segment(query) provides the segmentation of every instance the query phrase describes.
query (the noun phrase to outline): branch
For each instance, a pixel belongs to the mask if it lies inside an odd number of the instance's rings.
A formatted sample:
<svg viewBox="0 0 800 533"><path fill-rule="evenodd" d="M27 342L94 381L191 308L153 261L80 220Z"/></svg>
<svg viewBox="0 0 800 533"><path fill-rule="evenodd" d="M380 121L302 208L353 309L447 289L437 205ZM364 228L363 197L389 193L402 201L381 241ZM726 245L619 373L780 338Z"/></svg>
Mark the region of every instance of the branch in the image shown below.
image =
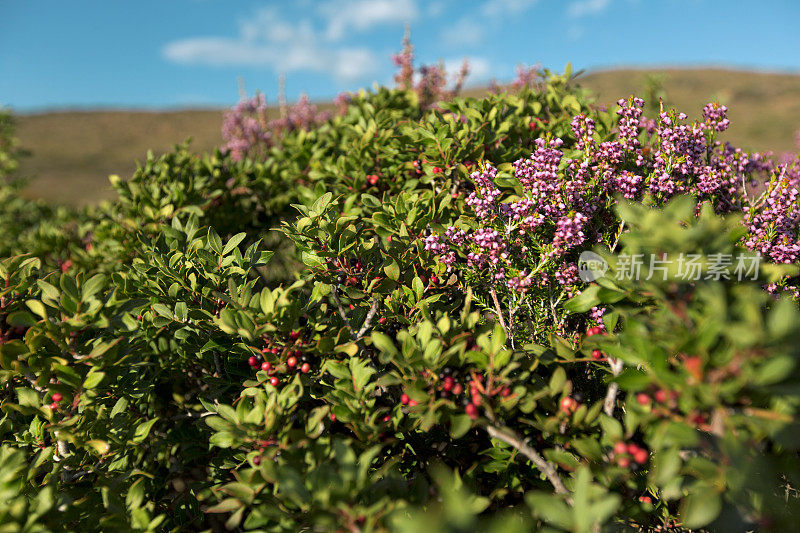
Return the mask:
<svg viewBox="0 0 800 533"><path fill-rule="evenodd" d="M213 357L217 376L219 378L223 377L223 370L220 357L218 352L214 352L214 353Z"/></svg>
<svg viewBox="0 0 800 533"><path fill-rule="evenodd" d="M338 310L340 316L347 326L349 330L353 333L353 329L347 316L345 312L341 302L338 296L338 285L333 285L330 295L333 300Z"/></svg>
<svg viewBox="0 0 800 533"><path fill-rule="evenodd" d="M490 293L492 297L495 307L495 311L499 319L500 324L506 334L506 337L509 338L510 334L505 322L494 286L490 287Z"/></svg>
<svg viewBox="0 0 800 533"><path fill-rule="evenodd" d="M620 386L615 382L609 385L604 402L604 411L608 416L612 417L616 401L616 397ZM612 373L615 377L619 375L623 368L623 362L619 359L609 358L608 360Z"/></svg>
<svg viewBox="0 0 800 533"><path fill-rule="evenodd" d="M623 232L625 224L625 221L623 220L620 225L615 241L610 249L612 253L614 252L618 244L620 238Z"/></svg>
<svg viewBox="0 0 800 533"><path fill-rule="evenodd" d="M373 320L377 313L380 302L380 298L374 297L372 301L371 307L367 314L363 324L361 328L354 335L354 340L357 340L364 336L364 335L371 326Z"/></svg>
<svg viewBox="0 0 800 533"><path fill-rule="evenodd" d="M556 493L570 495L569 491L565 487L554 466L547 461L532 448L527 445L520 437L505 432L492 425L487 425L486 429L490 437L500 440L510 445L533 462L539 470L543 472L554 488Z"/></svg>

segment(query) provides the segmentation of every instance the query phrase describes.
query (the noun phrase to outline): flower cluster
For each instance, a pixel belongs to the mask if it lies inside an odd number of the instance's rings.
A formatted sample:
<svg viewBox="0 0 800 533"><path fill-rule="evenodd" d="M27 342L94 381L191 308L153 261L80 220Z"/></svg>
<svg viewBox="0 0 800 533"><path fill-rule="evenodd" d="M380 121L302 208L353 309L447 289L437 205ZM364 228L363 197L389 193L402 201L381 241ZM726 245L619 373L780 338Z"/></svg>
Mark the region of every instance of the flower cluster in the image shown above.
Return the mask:
<svg viewBox="0 0 800 533"><path fill-rule="evenodd" d="M443 64L433 65L423 65L416 69L413 64L414 54L408 31L403 40L403 50L396 54L392 55L392 60L395 66L399 68L398 72L394 75L394 80L398 88L413 91L418 96L420 105L423 109L434 107L438 101L451 99L459 94L470 71L469 62L465 59L462 65L452 82L452 88L448 90L448 74Z"/></svg>
<svg viewBox="0 0 800 533"><path fill-rule="evenodd" d="M330 112L319 112L315 105L311 103L307 95L301 95L297 103L282 112L279 118L268 118L275 111L267 105L265 96L260 93L250 98L245 98L224 115L222 129L223 144L222 149L230 152L234 160L240 160L246 157L262 156L266 150L275 145L284 134L299 129L309 130L331 118Z"/></svg>
<svg viewBox="0 0 800 533"><path fill-rule="evenodd" d="M800 191L800 163L776 165L762 154L750 154L714 139L729 126L726 107L711 103L705 107L702 120L687 124L685 113L663 112L652 123L641 114L645 103L640 99L620 100L619 119L612 139L601 142L594 119L580 114L571 121L573 139L537 138L531 156L514 162L511 166L517 187L512 190L503 188L497 168L488 163L470 176L475 188L465 200L474 213L474 223L467 226L451 226L426 238L425 248L447 265L502 289L514 309L522 296L541 290L571 296L583 287L575 265L578 253L598 242L611 246L618 238L618 223L612 210L616 196L659 204L678 194L688 194L710 203L719 213L744 212L748 232L743 243L777 263L792 263L800 260ZM580 152L567 159L563 150L566 142ZM764 191L756 198L752 193L757 190ZM592 319L599 322L601 310Z"/></svg>

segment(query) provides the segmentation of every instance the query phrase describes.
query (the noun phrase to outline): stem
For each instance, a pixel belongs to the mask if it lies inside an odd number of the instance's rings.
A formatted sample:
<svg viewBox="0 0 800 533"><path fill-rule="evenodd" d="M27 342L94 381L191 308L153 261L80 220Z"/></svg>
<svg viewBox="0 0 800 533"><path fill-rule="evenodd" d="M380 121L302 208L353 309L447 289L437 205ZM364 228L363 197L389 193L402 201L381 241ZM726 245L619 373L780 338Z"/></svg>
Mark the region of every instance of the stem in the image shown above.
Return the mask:
<svg viewBox="0 0 800 533"><path fill-rule="evenodd" d="M616 382L609 384L609 385L604 402L604 411L608 416L612 416L614 409L619 388L618 384ZM608 360L612 373L615 377L619 375L623 368L623 362L619 359L614 359L609 357Z"/></svg>
<svg viewBox="0 0 800 533"><path fill-rule="evenodd" d="M373 298L371 307L368 313L362 326L354 336L354 340L360 339L367 331L371 326L373 320L377 313L379 307L380 301L378 297Z"/></svg>
<svg viewBox="0 0 800 533"><path fill-rule="evenodd" d="M564 485L554 466L543 458L537 451L527 445L521 438L507 430L503 430L491 425L487 425L486 430L490 437L497 439L510 445L534 463L539 470L543 472L552 485L556 493L561 494L570 494ZM567 500L571 503L571 497Z"/></svg>
<svg viewBox="0 0 800 533"><path fill-rule="evenodd" d="M213 356L216 371L217 377L221 378L224 374L223 375L223 370L219 353L215 352Z"/></svg>
<svg viewBox="0 0 800 533"><path fill-rule="evenodd" d="M500 324L506 334L506 338L510 337L509 331L506 325L496 292L496 291L493 285L490 289L490 293L492 297L495 307L495 311L499 319Z"/></svg>
<svg viewBox="0 0 800 533"><path fill-rule="evenodd" d="M618 244L620 238L623 232L625 224L625 223L624 219L621 223L614 242L610 250L613 254Z"/></svg>
<svg viewBox="0 0 800 533"><path fill-rule="evenodd" d="M338 285L334 285L330 293L333 300L338 310L339 315L345 323L348 328L353 335L353 329L347 316L345 312L341 302L338 296Z"/></svg>

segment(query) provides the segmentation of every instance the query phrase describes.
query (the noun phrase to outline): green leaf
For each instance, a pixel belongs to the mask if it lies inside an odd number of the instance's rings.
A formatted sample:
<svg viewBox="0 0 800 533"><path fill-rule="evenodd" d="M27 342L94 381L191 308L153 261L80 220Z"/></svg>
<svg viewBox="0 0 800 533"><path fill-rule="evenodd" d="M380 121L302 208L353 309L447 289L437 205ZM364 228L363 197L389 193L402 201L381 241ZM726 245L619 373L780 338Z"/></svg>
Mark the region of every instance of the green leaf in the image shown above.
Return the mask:
<svg viewBox="0 0 800 533"><path fill-rule="evenodd" d="M102 381L105 376L104 372L97 371L93 371L88 374L86 379L83 384L83 389L90 390L97 387Z"/></svg>
<svg viewBox="0 0 800 533"><path fill-rule="evenodd" d="M172 320L174 316L173 312L170 308L165 305L160 303L157 303L152 305L153 310L159 315L165 318Z"/></svg>
<svg viewBox="0 0 800 533"><path fill-rule="evenodd" d="M83 284L81 288L81 296L82 300L86 300L101 290L105 284L106 279L103 274L97 274L85 282Z"/></svg>
<svg viewBox="0 0 800 533"><path fill-rule="evenodd" d="M467 414L459 414L461 415L456 415L451 418L450 429L450 436L455 439L459 439L465 435L472 426L472 421Z"/></svg>
<svg viewBox="0 0 800 533"><path fill-rule="evenodd" d="M43 319L47 319L47 311L44 305L41 301L37 300L29 300L25 303L31 311L32 311L37 315Z"/></svg>
<svg viewBox="0 0 800 533"><path fill-rule="evenodd" d="M383 268L384 271L389 278L395 281L399 280L400 272L399 266L393 258L390 263Z"/></svg>
<svg viewBox="0 0 800 533"><path fill-rule="evenodd" d="M135 443L139 443L143 441L149 434L153 426L159 419L156 417L138 425L136 428L132 442Z"/></svg>
<svg viewBox="0 0 800 533"><path fill-rule="evenodd" d="M101 455L105 455L110 450L110 446L108 442L103 440L97 439L93 439L86 442L85 445L90 448L94 450L97 454Z"/></svg>
<svg viewBox="0 0 800 533"><path fill-rule="evenodd" d="M228 242L227 242L222 250L221 255L225 256L229 253L241 243L246 237L246 233L242 232L237 234L230 238Z"/></svg>
<svg viewBox="0 0 800 533"><path fill-rule="evenodd" d="M721 510L721 502L720 495L711 487L706 486L702 484L697 484L692 490L689 495L684 498L681 506L680 513L681 521L683 526L688 529L697 529L707 525L713 521L719 514Z"/></svg>
<svg viewBox="0 0 800 533"><path fill-rule="evenodd" d="M211 249L218 254L221 254L222 250L222 242L220 237L214 229L210 227L208 231L208 243Z"/></svg>
<svg viewBox="0 0 800 533"><path fill-rule="evenodd" d="M394 343L390 337L382 333L378 332L374 332L370 335L374 346L378 348L382 352L390 354L393 357L397 357L399 353Z"/></svg>
<svg viewBox="0 0 800 533"><path fill-rule="evenodd" d="M598 285L591 285L564 304L564 309L569 312L574 313L583 313L588 311L593 307L597 306L600 302L598 295L600 288Z"/></svg>
<svg viewBox="0 0 800 533"><path fill-rule="evenodd" d="M17 327L31 327L36 325L38 321L35 318L31 313L24 311L17 311L9 314L7 320L8 324Z"/></svg>

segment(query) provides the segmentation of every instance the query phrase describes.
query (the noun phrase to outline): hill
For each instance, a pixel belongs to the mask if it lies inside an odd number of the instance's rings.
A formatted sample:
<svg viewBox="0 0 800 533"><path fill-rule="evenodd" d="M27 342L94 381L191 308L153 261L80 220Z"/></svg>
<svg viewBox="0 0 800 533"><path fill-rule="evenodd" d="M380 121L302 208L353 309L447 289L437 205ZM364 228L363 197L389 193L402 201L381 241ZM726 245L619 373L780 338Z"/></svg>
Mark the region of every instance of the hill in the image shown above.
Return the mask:
<svg viewBox="0 0 800 533"><path fill-rule="evenodd" d="M132 111L69 111L19 115L18 133L22 147L32 155L21 162L20 174L32 178L26 194L60 203L77 204L93 203L113 196L107 177L112 173L128 178L136 167L136 160L144 160L148 149L160 154L189 137L193 138L192 147L199 152L220 145L222 110L183 110L156 112ZM795 149L795 135L800 127L800 75L760 73L721 69L615 69L588 73L577 78L579 83L595 92L599 103L613 104L617 99L634 93L646 97L663 93L666 104L696 116L708 101L715 100L729 106L732 125L726 138L738 146L754 150L772 150L778 153ZM481 90L472 89L469 94L480 94Z"/></svg>

